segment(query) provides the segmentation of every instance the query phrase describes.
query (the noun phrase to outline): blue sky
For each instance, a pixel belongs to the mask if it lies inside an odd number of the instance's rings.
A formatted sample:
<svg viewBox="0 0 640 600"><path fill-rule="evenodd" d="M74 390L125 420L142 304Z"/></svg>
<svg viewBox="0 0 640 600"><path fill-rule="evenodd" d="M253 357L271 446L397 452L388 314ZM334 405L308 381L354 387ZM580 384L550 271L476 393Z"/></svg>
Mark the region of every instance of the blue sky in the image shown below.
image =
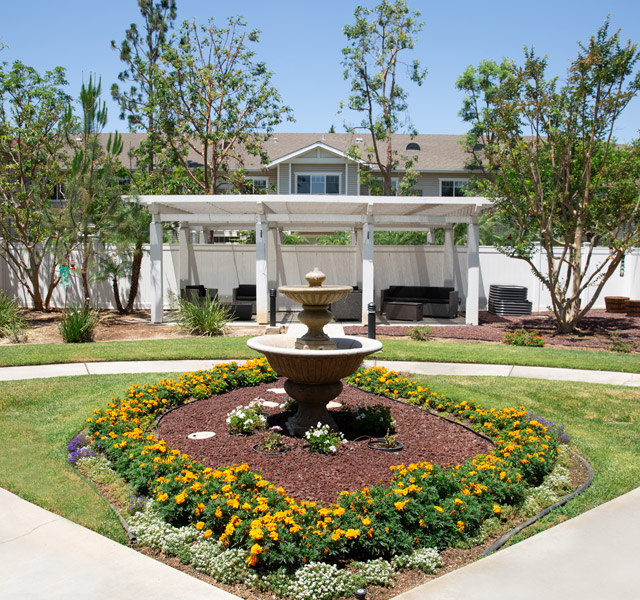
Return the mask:
<svg viewBox="0 0 640 600"><path fill-rule="evenodd" d="M458 116L462 96L455 88L455 80L469 64L476 64L482 60L506 57L521 61L523 46L533 45L538 53L549 56L549 74L563 76L569 63L577 54L577 41L586 42L611 14L611 32L621 28L621 39L640 43L640 11L636 0L541 0L533 2L493 0L426 3L422 0L408 0L412 9L421 11L425 25L413 54L430 71L422 87L408 86L410 117L420 133L441 134L461 134L468 129ZM280 0L238 0L234 2L214 0L177 0L178 21L194 19L203 24L212 16L219 25L230 15L243 15L250 27L262 30L257 56L275 73L274 82L286 104L292 107L296 122L282 125L281 132L325 132L333 124L338 132L343 131L344 118L353 123L353 117L337 114L338 103L348 97L348 84L342 79L341 50L346 44L342 27L352 21L354 8L359 5L374 6L375 0L326 0L319 2ZM58 0L27 0L17 1L3 0L0 39L7 47L0 54L1 62L19 60L42 71L61 65L66 68L70 94L77 97L82 82L91 72L101 76L109 111L109 130L126 131L126 124L118 118L119 111L110 98L109 89L124 66L110 46L111 40L121 41L130 22L140 22L136 0ZM636 98L619 121L616 133L619 140L628 141L638 136L640 127L640 98Z"/></svg>

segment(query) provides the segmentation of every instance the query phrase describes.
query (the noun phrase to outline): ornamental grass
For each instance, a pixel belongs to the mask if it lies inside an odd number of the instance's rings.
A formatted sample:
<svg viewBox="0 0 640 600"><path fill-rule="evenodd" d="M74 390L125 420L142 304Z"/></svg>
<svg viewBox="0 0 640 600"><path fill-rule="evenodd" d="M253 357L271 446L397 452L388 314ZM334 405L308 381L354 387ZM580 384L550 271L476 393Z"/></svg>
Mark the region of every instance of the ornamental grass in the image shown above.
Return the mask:
<svg viewBox="0 0 640 600"><path fill-rule="evenodd" d="M149 428L159 413L188 401L240 387L276 380L277 375L263 358L240 366L233 362L208 371L186 374L176 379L165 379L152 386L132 386L125 398L111 400L104 411L96 410L87 420L92 443L105 454L138 494L151 496L155 508L170 525L192 525L198 539L216 539L225 547L243 550L249 566L256 569L294 568L314 562L337 563L344 560L383 558L409 554L419 548L442 548L478 538L484 521L500 513L503 507L521 505L531 487L539 485L552 468L559 451L558 442L543 424L527 416L525 407L487 410L470 402L457 402L383 368L362 369L348 379L348 383L377 394L384 395L465 419L494 442L495 450L446 470L426 462L393 466L394 477L390 487L374 486L355 492L341 492L334 503L327 507L289 497L284 489L252 472L246 464L217 469L207 468L155 437Z"/></svg>

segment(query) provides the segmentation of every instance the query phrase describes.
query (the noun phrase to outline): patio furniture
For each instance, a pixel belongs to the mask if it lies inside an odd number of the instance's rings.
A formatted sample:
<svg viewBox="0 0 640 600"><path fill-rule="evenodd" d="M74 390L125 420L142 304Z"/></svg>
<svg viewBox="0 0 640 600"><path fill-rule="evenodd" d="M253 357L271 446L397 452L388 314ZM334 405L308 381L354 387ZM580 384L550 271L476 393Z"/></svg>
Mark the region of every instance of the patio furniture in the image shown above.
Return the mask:
<svg viewBox="0 0 640 600"><path fill-rule="evenodd" d="M358 290L355 286L353 291L348 294L338 301L331 304L330 309L333 316L336 321L347 320L362 320L362 290Z"/></svg>
<svg viewBox="0 0 640 600"><path fill-rule="evenodd" d="M421 321L423 317L423 304L419 302L395 301L390 301L386 303L386 315L388 320L397 320L413 322Z"/></svg>
<svg viewBox="0 0 640 600"><path fill-rule="evenodd" d="M456 317L458 313L458 293L454 288L448 287L418 286L391 286L381 292L381 312L387 313L387 305L391 302L397 302L418 303L422 305L422 316L452 318Z"/></svg>
<svg viewBox="0 0 640 600"><path fill-rule="evenodd" d="M239 321L250 321L252 318L252 304L249 302L226 302L221 304L221 306L228 309L231 317Z"/></svg>
<svg viewBox="0 0 640 600"><path fill-rule="evenodd" d="M237 288L233 288L233 302L247 302L251 303L251 307L252 313L256 312L256 284L240 284Z"/></svg>
<svg viewBox="0 0 640 600"><path fill-rule="evenodd" d="M204 297L206 293L205 286L203 285L186 285L184 289L181 294L182 297L192 303L196 298Z"/></svg>

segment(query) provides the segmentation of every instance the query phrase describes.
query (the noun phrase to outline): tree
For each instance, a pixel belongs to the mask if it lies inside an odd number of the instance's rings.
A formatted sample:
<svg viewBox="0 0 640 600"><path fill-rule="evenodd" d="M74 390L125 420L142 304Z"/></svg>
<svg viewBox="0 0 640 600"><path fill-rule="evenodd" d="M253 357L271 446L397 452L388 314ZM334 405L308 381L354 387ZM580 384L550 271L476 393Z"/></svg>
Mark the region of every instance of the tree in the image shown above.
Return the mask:
<svg viewBox="0 0 640 600"><path fill-rule="evenodd" d="M62 89L66 85L64 68L59 67L42 75L17 60L9 69L6 63L0 66L0 247L10 268L27 291L36 310L47 309L58 281L56 257L62 234L59 210L52 205L51 199L63 180L63 172L67 158L64 150L69 122L67 110L71 99ZM47 256L54 257L48 264L46 274L42 273ZM41 280L45 282L46 290L43 298Z"/></svg>
<svg viewBox="0 0 640 600"><path fill-rule="evenodd" d="M405 0L384 0L372 10L359 6L354 10L355 24L345 26L344 32L350 44L342 50L343 55L344 79L350 79L351 88L346 107L363 115L359 126L346 126L348 132L353 133L360 129L368 132L371 136L371 146L367 148L367 160L377 168L378 173L364 174L364 181L375 185L375 178L382 177L381 191L386 195L393 195L392 174L400 168L410 169L414 160L401 156L392 146L392 134L397 132L401 127L408 108L406 90L399 84L402 77L399 71L402 66L408 67L408 80L421 86L426 74L426 69L422 69L416 59L409 66L401 61L401 55L414 48L416 36L422 29L423 23L418 21L420 12L410 12ZM415 136L416 130L408 124L409 131ZM355 147L352 152L357 155L358 151Z"/></svg>
<svg viewBox="0 0 640 600"><path fill-rule="evenodd" d="M106 148L102 146L100 135L107 123L107 111L106 104L100 100L101 90L101 81L95 82L91 76L87 85L82 84L80 95L80 103L82 111L81 128L79 134L68 138L68 142L75 150L71 166L67 174L66 189L66 214L71 235L70 247L80 247L82 256L80 270L84 297L86 302L90 299L89 277L94 251L93 243L97 238L101 228L109 223L109 216L113 214L121 202L118 174L119 156L123 148L121 137L117 133L108 137Z"/></svg>
<svg viewBox="0 0 640 600"><path fill-rule="evenodd" d="M177 15L175 0L161 0L155 3L151 0L137 0L142 18L141 29L134 22L125 33L125 38L119 46L112 40L112 48L119 51L121 60L126 64L126 69L117 75L120 82L132 81L129 91L119 89L118 84L113 84L111 90L112 98L118 102L121 108L120 118L127 119L131 131L143 130L148 134L138 150L139 165L148 171L153 172L156 152L159 142L156 123L159 109L154 83L156 70L159 66L163 46L167 40L167 34L172 27Z"/></svg>
<svg viewBox="0 0 640 600"><path fill-rule="evenodd" d="M511 233L498 247L505 254L525 261L549 291L559 332L572 332L594 303L605 283L615 271L627 250L640 242L639 210L640 144L619 145L613 136L618 117L640 88L640 74L635 70L640 54L631 42L621 45L618 32L609 36L608 19L586 45L579 44L578 56L570 65L564 85L546 77L547 59L536 56L533 49L525 49L524 66L505 60L500 63L485 61L476 68L472 66L458 79L457 87L467 93L461 114L472 126L467 138L468 149L483 175L475 179L478 192L494 200L494 213ZM592 266L593 251L599 245L611 248L608 260ZM536 241L546 252L546 264L539 269L534 258ZM589 286L593 289L589 300L581 302L581 295Z"/></svg>
<svg viewBox="0 0 640 600"><path fill-rule="evenodd" d="M285 120L291 120L291 109L281 104L280 94L271 84L272 73L268 71L265 64L254 60L255 52L248 46L259 41L259 31L247 31L245 21L238 17L228 19L226 27L217 27L211 19L206 27L184 21L180 30L165 47L162 55L163 69L158 71L154 84L163 110L160 124L162 142L166 149L165 157L173 164L181 165L201 193L208 194L220 193L229 180L231 170L244 164L243 155L248 154L261 157L265 163L268 159L263 144L275 127Z"/></svg>

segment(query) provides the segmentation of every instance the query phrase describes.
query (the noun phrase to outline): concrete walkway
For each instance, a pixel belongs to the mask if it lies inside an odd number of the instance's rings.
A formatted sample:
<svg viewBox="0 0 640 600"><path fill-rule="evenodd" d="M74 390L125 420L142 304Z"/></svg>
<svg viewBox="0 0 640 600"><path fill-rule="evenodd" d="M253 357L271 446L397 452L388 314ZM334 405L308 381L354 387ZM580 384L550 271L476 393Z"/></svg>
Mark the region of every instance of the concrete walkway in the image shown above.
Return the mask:
<svg viewBox="0 0 640 600"><path fill-rule="evenodd" d="M640 493L638 489L511 547L398 596L402 600L497 600L506 599L586 600L640 598L640 517ZM176 598L230 600L234 596L105 538L85 528L27 502L0 487L0 597L4 600L75 599L110 600L122 598L151 599ZM374 360L369 362L402 372L432 374L511 376L624 385L640 387L640 376L619 373L491 365L472 365L437 363L400 363ZM177 361L94 363L0 368L0 380L10 380L90 374L194 371L209 368L218 361Z"/></svg>
<svg viewBox="0 0 640 600"><path fill-rule="evenodd" d="M459 363L411 362L405 361L387 361L374 359L365 361L365 366L383 366L388 369L406 373L429 375L516 377L542 379L640 387L640 374L559 368ZM182 360L95 362L30 366L0 367L0 381L4 381L67 376L142 373L189 372L210 369L217 363L234 361L236 359ZM245 361L236 360L239 364Z"/></svg>

